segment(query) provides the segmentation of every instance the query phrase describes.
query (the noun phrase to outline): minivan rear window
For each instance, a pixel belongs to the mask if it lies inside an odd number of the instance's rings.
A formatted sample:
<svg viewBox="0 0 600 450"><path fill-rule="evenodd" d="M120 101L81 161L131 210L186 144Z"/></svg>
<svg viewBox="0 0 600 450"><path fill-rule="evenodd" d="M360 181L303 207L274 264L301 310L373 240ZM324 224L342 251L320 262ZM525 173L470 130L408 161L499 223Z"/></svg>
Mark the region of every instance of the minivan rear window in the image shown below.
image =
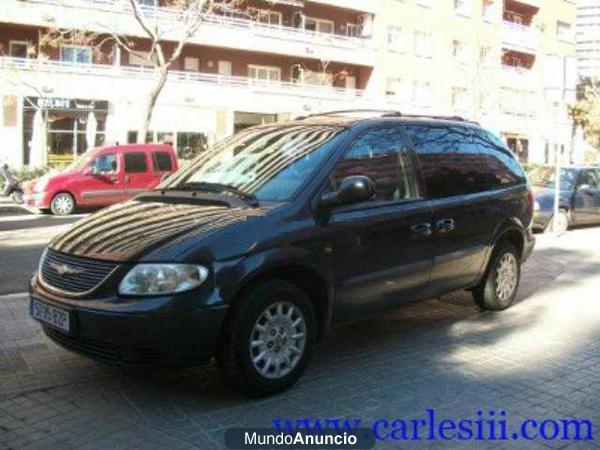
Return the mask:
<svg viewBox="0 0 600 450"><path fill-rule="evenodd" d="M129 152L124 154L125 170L126 173L142 173L147 171L146 157L145 153L139 152Z"/></svg>
<svg viewBox="0 0 600 450"><path fill-rule="evenodd" d="M154 171L160 171L158 172L166 171L170 171L174 168L172 166L172 162L169 152L153 152L153 159Z"/></svg>

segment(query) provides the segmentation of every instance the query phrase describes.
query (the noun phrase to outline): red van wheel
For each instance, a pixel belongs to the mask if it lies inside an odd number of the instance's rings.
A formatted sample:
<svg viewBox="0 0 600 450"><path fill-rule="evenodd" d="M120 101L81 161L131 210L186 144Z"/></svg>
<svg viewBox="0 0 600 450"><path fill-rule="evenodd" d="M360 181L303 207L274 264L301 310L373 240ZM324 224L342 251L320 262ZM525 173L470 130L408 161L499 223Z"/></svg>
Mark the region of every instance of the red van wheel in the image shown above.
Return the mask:
<svg viewBox="0 0 600 450"><path fill-rule="evenodd" d="M57 215L70 215L74 210L76 205L74 199L72 195L68 193L59 193L54 196L51 203L51 210L52 214Z"/></svg>

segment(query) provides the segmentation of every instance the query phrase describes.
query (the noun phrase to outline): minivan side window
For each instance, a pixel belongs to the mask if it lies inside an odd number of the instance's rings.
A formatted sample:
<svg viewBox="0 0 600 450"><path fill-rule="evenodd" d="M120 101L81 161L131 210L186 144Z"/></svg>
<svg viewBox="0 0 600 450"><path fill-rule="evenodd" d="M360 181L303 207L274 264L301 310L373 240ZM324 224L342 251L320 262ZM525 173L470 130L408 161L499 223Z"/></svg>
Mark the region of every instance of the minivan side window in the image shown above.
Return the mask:
<svg viewBox="0 0 600 450"><path fill-rule="evenodd" d="M153 161L154 171L160 172L167 171L172 171L173 167L171 158L169 152L158 151L153 153Z"/></svg>
<svg viewBox="0 0 600 450"><path fill-rule="evenodd" d="M111 173L117 171L117 158L115 153L106 153L97 157L91 162L90 167L93 174Z"/></svg>
<svg viewBox="0 0 600 450"><path fill-rule="evenodd" d="M332 177L332 189L337 189L344 178L354 175L360 175L367 176L373 180L376 186L376 195L371 202L388 202L419 198L419 194L411 159L407 153L401 132L399 128L383 128L368 131L357 139L337 166Z"/></svg>
<svg viewBox="0 0 600 450"><path fill-rule="evenodd" d="M493 188L494 183L485 159L472 138L473 133L470 127L459 126L405 125L404 129L416 150L429 198L437 199L480 192Z"/></svg>
<svg viewBox="0 0 600 450"><path fill-rule="evenodd" d="M501 187L513 185L525 181L525 176L519 164L510 151L502 142L502 141L491 133L483 129L473 129L473 139L479 150L482 154L489 169L490 176L493 181L494 187Z"/></svg>
<svg viewBox="0 0 600 450"><path fill-rule="evenodd" d="M145 153L139 152L132 152L128 153L124 153L125 173L139 173L146 172L147 170L146 156Z"/></svg>

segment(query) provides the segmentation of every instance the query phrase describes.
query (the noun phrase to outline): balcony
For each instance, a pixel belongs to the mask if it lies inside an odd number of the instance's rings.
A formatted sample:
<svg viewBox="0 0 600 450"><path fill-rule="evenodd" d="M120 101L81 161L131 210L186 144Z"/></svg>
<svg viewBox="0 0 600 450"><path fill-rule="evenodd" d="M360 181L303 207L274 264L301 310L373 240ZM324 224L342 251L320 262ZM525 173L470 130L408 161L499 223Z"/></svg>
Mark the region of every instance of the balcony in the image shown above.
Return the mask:
<svg viewBox="0 0 600 450"><path fill-rule="evenodd" d="M373 14L377 14L377 1L355 0L308 0L314 3L318 3L336 7L344 9L349 9L361 12L364 12Z"/></svg>
<svg viewBox="0 0 600 450"><path fill-rule="evenodd" d="M502 86L507 87L532 89L536 86L536 78L533 71L525 68L508 66L504 65L502 68Z"/></svg>
<svg viewBox="0 0 600 450"><path fill-rule="evenodd" d="M539 9L541 5L541 0L512 0L518 3L520 3Z"/></svg>
<svg viewBox="0 0 600 450"><path fill-rule="evenodd" d="M227 17L214 14L206 14L198 32L190 40L190 44L198 44L314 59L368 66L374 66L376 52L373 40L365 38L323 33L291 27L259 23L251 19ZM0 15L4 22L34 26L83 29L102 33L109 31L118 34L145 38L146 36L133 17L128 3L123 0L2 0L0 7ZM178 40L179 34L176 26L180 13L173 8L144 6L145 13L154 19L162 29L171 31L164 35L166 40ZM96 21L91 21L89 17L95 17Z"/></svg>
<svg viewBox="0 0 600 450"><path fill-rule="evenodd" d="M36 91L71 91L73 96L89 96L89 86L93 85L95 94L103 98L112 98L133 93L138 97L140 90L140 82L149 82L155 77L151 68L92 64L76 64L52 60L0 57L0 73L6 79L14 79L14 85L21 85L25 90L34 85ZM178 71L173 70L169 74L168 82L164 89L167 95L187 100L191 94L219 103L226 107L236 107L235 102L247 101L257 107L257 101L279 99L289 104L289 99L315 99L335 104L341 102L353 102L363 99L365 91L359 90L278 81L258 80L245 77L227 76L200 72Z"/></svg>
<svg viewBox="0 0 600 450"><path fill-rule="evenodd" d="M541 34L539 30L532 27L519 24L504 20L502 28L502 42L504 47L521 52L531 53L535 53L539 50L541 43Z"/></svg>

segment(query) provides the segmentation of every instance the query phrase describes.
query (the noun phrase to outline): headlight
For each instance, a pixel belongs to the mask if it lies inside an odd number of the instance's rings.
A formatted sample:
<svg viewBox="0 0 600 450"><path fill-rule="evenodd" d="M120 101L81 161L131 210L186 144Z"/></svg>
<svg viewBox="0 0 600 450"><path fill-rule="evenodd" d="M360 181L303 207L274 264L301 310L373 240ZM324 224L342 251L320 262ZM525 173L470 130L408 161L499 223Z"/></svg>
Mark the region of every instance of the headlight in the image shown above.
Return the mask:
<svg viewBox="0 0 600 450"><path fill-rule="evenodd" d="M119 286L119 293L123 295L154 295L171 294L186 291L195 288L204 282L208 275L208 269L202 266L187 264L139 264L132 268L123 279Z"/></svg>
<svg viewBox="0 0 600 450"><path fill-rule="evenodd" d="M540 209L540 205L538 201L535 201L534 204L534 211L539 211Z"/></svg>

